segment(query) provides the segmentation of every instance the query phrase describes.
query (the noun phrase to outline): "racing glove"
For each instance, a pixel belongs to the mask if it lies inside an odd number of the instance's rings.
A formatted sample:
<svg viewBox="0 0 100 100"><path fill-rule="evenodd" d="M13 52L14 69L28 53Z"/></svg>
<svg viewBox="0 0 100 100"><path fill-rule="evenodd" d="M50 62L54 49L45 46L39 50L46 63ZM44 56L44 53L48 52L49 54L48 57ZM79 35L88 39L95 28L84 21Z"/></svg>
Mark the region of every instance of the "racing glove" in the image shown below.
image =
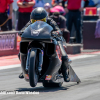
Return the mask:
<svg viewBox="0 0 100 100"><path fill-rule="evenodd" d="M62 33L58 31L54 31L50 34L53 36L61 36L62 34Z"/></svg>

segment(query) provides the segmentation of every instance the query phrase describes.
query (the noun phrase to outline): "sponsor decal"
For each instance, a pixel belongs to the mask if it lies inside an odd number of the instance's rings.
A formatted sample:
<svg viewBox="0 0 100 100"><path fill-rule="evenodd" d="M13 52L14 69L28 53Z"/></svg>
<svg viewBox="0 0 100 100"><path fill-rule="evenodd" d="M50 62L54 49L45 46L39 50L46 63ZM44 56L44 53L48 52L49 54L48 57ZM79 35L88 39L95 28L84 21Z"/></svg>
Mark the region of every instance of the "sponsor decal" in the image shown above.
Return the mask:
<svg viewBox="0 0 100 100"><path fill-rule="evenodd" d="M38 36L40 32L38 30L32 29L31 30L31 35L34 36Z"/></svg>
<svg viewBox="0 0 100 100"><path fill-rule="evenodd" d="M96 15L97 13L97 9L95 8L91 9L93 8L86 8L85 13L85 15Z"/></svg>
<svg viewBox="0 0 100 100"><path fill-rule="evenodd" d="M61 51L59 46L57 44L56 48L56 52L58 57L60 61L62 61L61 57L62 57Z"/></svg>
<svg viewBox="0 0 100 100"><path fill-rule="evenodd" d="M17 43L16 47L17 45L17 50L19 50L20 46L21 37L19 35L18 37L18 32L17 35Z"/></svg>
<svg viewBox="0 0 100 100"><path fill-rule="evenodd" d="M25 79L29 79L29 75L27 74L25 74Z"/></svg>
<svg viewBox="0 0 100 100"><path fill-rule="evenodd" d="M91 9L89 12L89 15L93 15L93 13Z"/></svg>
<svg viewBox="0 0 100 100"><path fill-rule="evenodd" d="M15 41L15 34L7 34L3 35L0 35L0 51L9 50L13 50L14 49Z"/></svg>
<svg viewBox="0 0 100 100"><path fill-rule="evenodd" d="M51 80L52 76L50 75L46 75L45 81L46 80Z"/></svg>

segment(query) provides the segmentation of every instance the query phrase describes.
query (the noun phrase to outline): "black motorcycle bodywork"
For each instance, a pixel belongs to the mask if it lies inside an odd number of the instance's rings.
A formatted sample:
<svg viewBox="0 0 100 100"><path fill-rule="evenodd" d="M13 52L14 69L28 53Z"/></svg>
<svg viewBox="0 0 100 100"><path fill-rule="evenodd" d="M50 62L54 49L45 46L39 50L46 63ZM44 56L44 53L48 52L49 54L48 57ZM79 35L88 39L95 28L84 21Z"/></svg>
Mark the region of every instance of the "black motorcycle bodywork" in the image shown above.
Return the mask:
<svg viewBox="0 0 100 100"><path fill-rule="evenodd" d="M40 21L38 21L33 24L29 25L25 30L21 37L20 47L20 51L21 65L23 70L24 76L26 81L29 81L31 86L34 87L36 86L35 82L31 80L35 80L35 78L37 78L37 82L42 82L44 86L44 87L53 86L55 83L55 86L59 86L62 85L63 80L64 81L62 76L61 69L62 60L61 59L62 56L60 48L55 38L53 37L51 37L51 33L53 30L53 28L49 25L47 23ZM40 64L42 68L42 69L40 73L39 73L37 68ZM37 64L36 68L33 68L33 72L30 70L30 66L32 65L35 66ZM34 76L34 70L36 70L35 73L38 74ZM32 75L33 75L32 79L30 79L31 77L31 72L33 73ZM30 57L33 51L33 58ZM34 65L32 62L32 58L34 63ZM79 78L77 82L80 82ZM37 59L37 63L36 61ZM29 64L31 63L31 65ZM34 58L35 57L35 60Z"/></svg>

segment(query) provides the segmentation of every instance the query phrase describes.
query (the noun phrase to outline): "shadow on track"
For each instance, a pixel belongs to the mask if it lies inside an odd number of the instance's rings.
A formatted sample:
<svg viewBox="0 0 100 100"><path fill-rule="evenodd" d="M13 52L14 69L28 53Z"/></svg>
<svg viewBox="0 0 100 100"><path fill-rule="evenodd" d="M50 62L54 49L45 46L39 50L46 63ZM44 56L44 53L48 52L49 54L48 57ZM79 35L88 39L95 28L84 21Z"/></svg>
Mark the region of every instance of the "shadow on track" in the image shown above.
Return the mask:
<svg viewBox="0 0 100 100"><path fill-rule="evenodd" d="M52 87L48 88L50 87L47 88L43 87L43 86L31 88L18 88L16 91L20 92L29 91L33 92L36 91L34 92L38 91L42 93L43 92L53 92L63 90L68 90L70 86L71 87L76 85L78 84L72 84L74 85L70 85L65 87L61 86L63 87Z"/></svg>

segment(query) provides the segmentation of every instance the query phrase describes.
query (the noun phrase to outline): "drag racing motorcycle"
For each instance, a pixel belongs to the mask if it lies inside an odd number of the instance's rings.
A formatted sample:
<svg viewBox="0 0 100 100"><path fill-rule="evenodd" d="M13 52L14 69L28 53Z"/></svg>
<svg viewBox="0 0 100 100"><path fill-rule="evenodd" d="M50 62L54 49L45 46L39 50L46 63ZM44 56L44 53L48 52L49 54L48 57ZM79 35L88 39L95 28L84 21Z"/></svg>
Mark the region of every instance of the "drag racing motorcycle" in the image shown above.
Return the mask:
<svg viewBox="0 0 100 100"><path fill-rule="evenodd" d="M62 62L61 58L62 56L61 52L60 47L57 43L61 41L57 41L59 37L60 40L64 38L60 36L51 36L51 32L53 31L53 28L48 24L42 21L36 21L36 22L28 26L23 33L21 37L20 48L20 55L21 65L22 67L25 80L29 82L31 87L35 87L36 86L38 82L42 82L44 87L58 87L62 86L62 85L64 81L63 76L61 72L61 66ZM80 81L80 80L70 65L70 61L71 62L69 59L69 67L68 72L70 79L71 82L75 82L79 83ZM66 51L66 42L63 42L63 45Z"/></svg>

